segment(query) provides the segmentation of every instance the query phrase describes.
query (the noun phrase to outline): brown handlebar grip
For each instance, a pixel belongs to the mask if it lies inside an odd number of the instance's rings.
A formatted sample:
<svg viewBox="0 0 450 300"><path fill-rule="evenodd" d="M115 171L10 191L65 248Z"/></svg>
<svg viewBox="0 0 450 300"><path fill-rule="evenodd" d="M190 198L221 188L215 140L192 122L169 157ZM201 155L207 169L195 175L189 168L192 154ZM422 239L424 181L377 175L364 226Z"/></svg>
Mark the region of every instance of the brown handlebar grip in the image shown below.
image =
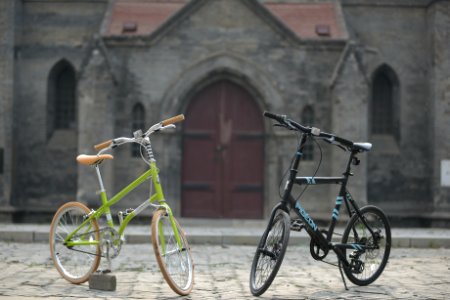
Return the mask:
<svg viewBox="0 0 450 300"><path fill-rule="evenodd" d="M94 146L94 148L98 151L107 147L110 145L111 145L112 141L112 140L109 140L105 141Z"/></svg>
<svg viewBox="0 0 450 300"><path fill-rule="evenodd" d="M162 121L161 123L164 127L165 126L178 122L183 121L185 118L183 114L181 114L176 116L175 116L168 119Z"/></svg>

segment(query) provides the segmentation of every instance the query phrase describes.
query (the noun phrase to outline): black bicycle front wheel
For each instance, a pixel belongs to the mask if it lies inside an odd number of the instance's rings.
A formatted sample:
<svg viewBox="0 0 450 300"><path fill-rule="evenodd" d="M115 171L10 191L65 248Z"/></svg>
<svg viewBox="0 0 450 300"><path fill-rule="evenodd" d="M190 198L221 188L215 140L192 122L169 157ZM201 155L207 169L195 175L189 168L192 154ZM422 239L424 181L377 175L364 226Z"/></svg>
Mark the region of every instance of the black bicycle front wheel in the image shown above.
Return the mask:
<svg viewBox="0 0 450 300"><path fill-rule="evenodd" d="M353 250L349 249L345 250L345 256L351 266L342 268L350 281L355 284L360 286L367 285L375 281L382 273L388 261L391 245L391 232L390 225L386 216L382 210L374 206L365 206L360 210L361 218L356 214L350 219L343 235L342 243L352 244ZM373 234L369 231L368 226L372 229Z"/></svg>
<svg viewBox="0 0 450 300"><path fill-rule="evenodd" d="M273 220L268 226L260 241L255 253L255 254L251 268L250 279L250 288L251 292L254 296L258 296L264 293L269 288L275 277L282 263L288 244L290 232L290 218L288 214L279 209Z"/></svg>

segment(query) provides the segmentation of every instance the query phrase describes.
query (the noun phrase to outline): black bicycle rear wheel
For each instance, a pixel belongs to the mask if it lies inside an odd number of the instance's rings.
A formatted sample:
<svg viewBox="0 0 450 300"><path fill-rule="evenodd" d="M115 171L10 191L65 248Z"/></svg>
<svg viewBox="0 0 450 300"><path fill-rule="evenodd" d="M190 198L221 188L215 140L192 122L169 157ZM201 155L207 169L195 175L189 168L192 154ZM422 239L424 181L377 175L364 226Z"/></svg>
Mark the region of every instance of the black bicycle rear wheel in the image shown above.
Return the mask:
<svg viewBox="0 0 450 300"><path fill-rule="evenodd" d="M254 296L258 296L264 293L268 289L275 277L280 267L284 257L288 244L290 232L290 218L288 214L282 210L278 210L277 214L269 225L262 237L256 250L251 268L250 279L250 288L251 292Z"/></svg>
<svg viewBox="0 0 450 300"><path fill-rule="evenodd" d="M350 264L350 267L343 267L344 272L350 281L355 284L361 286L370 284L380 276L384 269L388 261L391 245L391 232L390 225L386 216L382 210L374 206L365 206L360 210L362 218L355 214L349 221L342 238L342 243L352 244L354 250L349 249L345 250L345 255ZM366 223L372 230L375 234L370 233ZM363 218L366 224L364 224Z"/></svg>

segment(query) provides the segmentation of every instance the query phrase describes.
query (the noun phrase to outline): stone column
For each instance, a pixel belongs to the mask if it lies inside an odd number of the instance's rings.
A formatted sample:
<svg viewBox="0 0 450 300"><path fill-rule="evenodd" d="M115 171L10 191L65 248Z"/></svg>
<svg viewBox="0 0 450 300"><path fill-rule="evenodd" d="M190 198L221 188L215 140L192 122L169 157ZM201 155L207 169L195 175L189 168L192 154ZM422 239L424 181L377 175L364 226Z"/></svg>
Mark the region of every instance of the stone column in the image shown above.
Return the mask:
<svg viewBox="0 0 450 300"><path fill-rule="evenodd" d="M332 133L355 142L368 142L368 110L369 88L368 83L357 61L352 49L352 46L348 45L337 65L333 79L330 87L332 107ZM367 204L367 153L362 153L358 155L361 161L360 165L356 166L352 166L355 176L350 178L348 187L353 196L360 205ZM344 152L336 148L333 152L333 157L332 174L338 176L342 175L348 160L349 152ZM336 197L336 190L331 191Z"/></svg>
<svg viewBox="0 0 450 300"><path fill-rule="evenodd" d="M0 1L0 95L0 160L2 160L2 170L0 170L0 215L3 211L7 216L12 209L11 204L11 198L13 183L13 117L14 87L14 59L16 7L18 4L13 0Z"/></svg>
<svg viewBox="0 0 450 300"><path fill-rule="evenodd" d="M87 64L81 73L78 86L78 101L79 105L78 110L79 129L78 148L80 154L97 154L93 146L103 141L114 138L114 128L115 86L105 57L99 49L93 49ZM82 202L86 203L93 208L97 207L101 204L99 196L95 193L100 190L95 170L92 166L78 165L78 184L77 199ZM101 166L102 177L107 191L112 192L113 181L114 177L113 170L113 161L105 161Z"/></svg>
<svg viewBox="0 0 450 300"><path fill-rule="evenodd" d="M431 108L432 114L430 120L431 152L434 158L429 162L433 164L432 186L434 205L434 215L448 219L450 218L450 186L445 180L445 175L450 172L445 166L450 159L450 46L450 3L445 1L435 1L429 8L428 14L430 42L430 55L431 59L430 64L430 80Z"/></svg>

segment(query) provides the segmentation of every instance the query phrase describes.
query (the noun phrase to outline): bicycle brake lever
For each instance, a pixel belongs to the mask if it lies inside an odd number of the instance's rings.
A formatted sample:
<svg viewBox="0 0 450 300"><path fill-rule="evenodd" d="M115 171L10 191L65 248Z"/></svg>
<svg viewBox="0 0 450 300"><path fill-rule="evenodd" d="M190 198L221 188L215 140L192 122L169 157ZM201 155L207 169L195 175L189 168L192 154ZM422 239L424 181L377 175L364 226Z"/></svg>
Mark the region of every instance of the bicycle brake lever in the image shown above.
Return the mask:
<svg viewBox="0 0 450 300"><path fill-rule="evenodd" d="M292 125L282 124L274 124L273 126L281 127L286 129L289 130L294 130L294 131L296 130L295 127L291 126Z"/></svg>
<svg viewBox="0 0 450 300"><path fill-rule="evenodd" d="M163 126L158 130L172 129L176 128L176 125L172 124L168 124L170 125Z"/></svg>

